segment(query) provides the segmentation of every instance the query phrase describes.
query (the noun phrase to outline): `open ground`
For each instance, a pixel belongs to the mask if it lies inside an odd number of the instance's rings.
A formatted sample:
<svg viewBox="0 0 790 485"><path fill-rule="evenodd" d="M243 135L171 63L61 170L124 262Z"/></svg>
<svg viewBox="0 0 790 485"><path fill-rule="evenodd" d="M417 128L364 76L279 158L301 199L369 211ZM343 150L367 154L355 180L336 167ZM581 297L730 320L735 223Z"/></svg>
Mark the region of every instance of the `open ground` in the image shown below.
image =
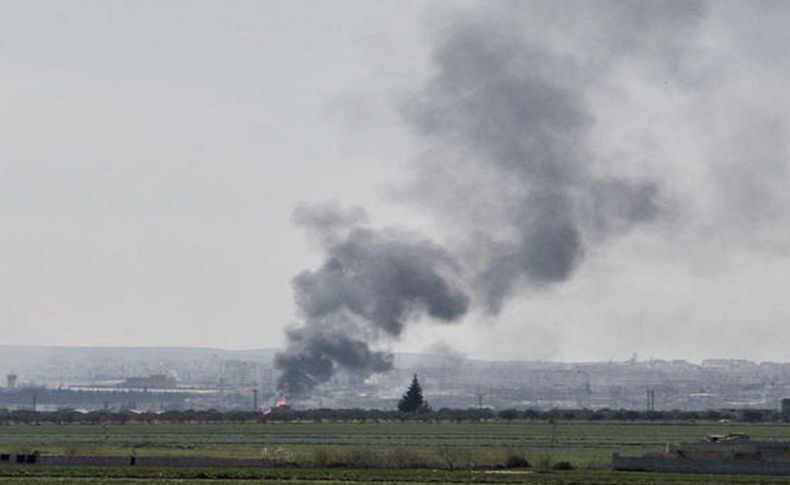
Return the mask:
<svg viewBox="0 0 790 485"><path fill-rule="evenodd" d="M484 422L316 422L216 424L119 424L95 425L73 424L11 424L0 427L1 451L83 455L190 456L264 458L289 464L293 467L250 469L219 468L61 467L34 465L0 465L0 479L4 483L203 483L243 483L287 481L291 483L413 483L418 482L461 483L790 483L790 478L616 473L608 469L612 453L633 454L660 450L667 442L692 441L711 433L744 432L759 440L790 440L790 425L778 423L652 422L527 421L492 421ZM529 468L506 469L502 467L514 457L526 459ZM555 470L560 462L567 462L573 470Z"/></svg>

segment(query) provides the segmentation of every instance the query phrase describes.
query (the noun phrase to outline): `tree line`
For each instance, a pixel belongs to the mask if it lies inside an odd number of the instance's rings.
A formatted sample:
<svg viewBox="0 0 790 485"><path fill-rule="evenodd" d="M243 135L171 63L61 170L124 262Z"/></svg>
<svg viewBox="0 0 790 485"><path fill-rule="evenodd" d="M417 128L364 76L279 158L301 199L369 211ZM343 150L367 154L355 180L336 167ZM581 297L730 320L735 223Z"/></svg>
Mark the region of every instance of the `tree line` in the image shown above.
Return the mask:
<svg viewBox="0 0 790 485"><path fill-rule="evenodd" d="M725 419L747 421L778 421L783 419L781 413L750 412L733 413L718 410L698 411L643 411L620 409L601 409L597 410L581 409L527 410L509 409L496 411L491 409L453 409L423 410L417 413L391 410L341 409L311 409L299 410L288 408L276 408L266 414L252 411L174 410L158 412L112 411L104 410L85 412L66 409L55 411L9 410L0 408L0 425L19 423L96 424L159 423L264 423L308 421L313 422L434 422L438 421L467 422L529 420L548 421L653 421L692 420L715 421Z"/></svg>

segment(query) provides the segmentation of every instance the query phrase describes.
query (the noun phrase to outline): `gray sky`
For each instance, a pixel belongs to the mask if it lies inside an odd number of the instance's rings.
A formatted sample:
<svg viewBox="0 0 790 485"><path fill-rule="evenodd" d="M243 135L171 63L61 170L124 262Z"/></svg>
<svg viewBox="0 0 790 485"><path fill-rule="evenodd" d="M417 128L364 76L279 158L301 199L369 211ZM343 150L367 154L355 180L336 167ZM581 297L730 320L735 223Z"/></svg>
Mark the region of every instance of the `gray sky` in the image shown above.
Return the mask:
<svg viewBox="0 0 790 485"><path fill-rule="evenodd" d="M584 256L566 280L544 284L516 283L499 314L475 305L460 323L435 325L426 317L385 346L397 350L425 351L443 345L472 357L499 359L625 359L634 351L645 357L697 359L720 356L788 360L790 199L787 185L790 41L788 4L780 2L717 2L709 4L646 2L447 3L442 2L286 1L0 2L0 324L3 343L75 345L184 345L246 348L282 345L285 325L299 321L291 291L291 277L322 262L321 248L289 220L300 202L365 206L374 225L415 229L465 255L472 230L495 233L506 210L495 196L511 189L499 177L462 163L475 150L452 138L463 127L427 130L407 107L447 66L436 59L447 30L512 30L534 55L513 54L527 65L513 75L543 76L584 106L583 156L576 158L592 173L654 183L660 210L654 220L601 234L588 228Z"/></svg>

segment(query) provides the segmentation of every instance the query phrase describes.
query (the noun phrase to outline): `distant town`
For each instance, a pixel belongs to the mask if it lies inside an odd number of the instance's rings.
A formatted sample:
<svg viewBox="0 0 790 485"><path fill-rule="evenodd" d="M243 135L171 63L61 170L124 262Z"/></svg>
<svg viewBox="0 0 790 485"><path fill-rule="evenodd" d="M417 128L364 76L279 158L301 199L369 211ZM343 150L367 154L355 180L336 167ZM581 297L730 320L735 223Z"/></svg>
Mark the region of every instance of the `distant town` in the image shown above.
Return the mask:
<svg viewBox="0 0 790 485"><path fill-rule="evenodd" d="M640 359L635 355L627 361L571 363L533 361L513 362L490 362L451 356L397 353L394 370L365 379L352 375L340 375L307 396L282 396L277 390L278 372L273 362L276 349L233 351L203 348L130 348L1 346L0 367L4 380L0 395L0 408L12 410L144 411L153 412L177 410L263 411L286 398L294 408L336 408L393 409L414 374L419 375L426 397L433 409L449 408L524 409L623 409L649 411L729 409L774 410L780 407L782 399L790 397L790 363L758 362L736 359L711 359L696 363L680 360Z"/></svg>

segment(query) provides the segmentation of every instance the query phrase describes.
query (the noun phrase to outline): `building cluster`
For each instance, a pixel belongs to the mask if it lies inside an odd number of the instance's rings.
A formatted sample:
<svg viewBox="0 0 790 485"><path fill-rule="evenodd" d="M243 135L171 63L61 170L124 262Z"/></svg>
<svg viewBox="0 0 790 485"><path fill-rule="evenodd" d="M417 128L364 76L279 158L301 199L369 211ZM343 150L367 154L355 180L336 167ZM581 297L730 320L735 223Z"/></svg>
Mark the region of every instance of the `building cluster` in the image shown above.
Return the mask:
<svg viewBox="0 0 790 485"><path fill-rule="evenodd" d="M433 408L551 409L562 408L657 410L750 410L778 410L783 398L790 396L790 363L758 362L736 359L713 359L695 363L682 360L660 360L572 363L548 362L496 362L472 360L453 356L397 354L393 371L372 376L341 375L305 396L289 396L295 407L393 409L414 374L419 374L426 398ZM274 350L244 351L226 351L211 349L60 349L19 351L7 346L0 359L0 366L6 366L6 387L0 391L0 408L16 409L30 407L34 399L40 408L109 409L133 409L153 411L172 409L202 409L237 410L264 409L272 405L279 394L276 388L278 372L274 364Z"/></svg>

